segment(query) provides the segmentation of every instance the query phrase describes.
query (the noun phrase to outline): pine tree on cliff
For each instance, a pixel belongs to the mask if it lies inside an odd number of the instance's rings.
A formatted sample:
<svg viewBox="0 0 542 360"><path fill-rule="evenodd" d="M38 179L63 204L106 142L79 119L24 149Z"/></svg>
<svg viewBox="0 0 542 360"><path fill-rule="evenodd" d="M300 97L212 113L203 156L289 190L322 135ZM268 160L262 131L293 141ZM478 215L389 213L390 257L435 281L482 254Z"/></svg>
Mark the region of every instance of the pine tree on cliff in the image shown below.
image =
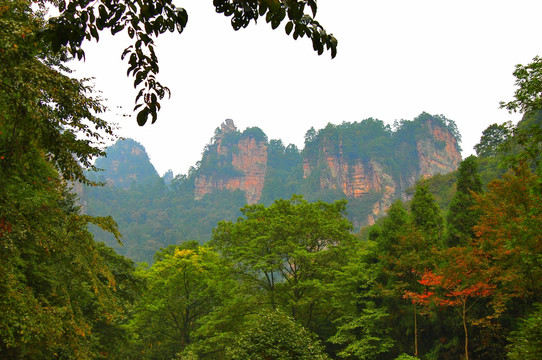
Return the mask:
<svg viewBox="0 0 542 360"><path fill-rule="evenodd" d="M482 183L478 171L477 158L474 156L470 156L463 161L458 169L457 190L450 203L450 207L447 216L447 235L446 240L449 247L464 245L467 243L468 239L474 237L473 227L477 224L479 213L471 207L475 206L474 193L482 193Z"/></svg>

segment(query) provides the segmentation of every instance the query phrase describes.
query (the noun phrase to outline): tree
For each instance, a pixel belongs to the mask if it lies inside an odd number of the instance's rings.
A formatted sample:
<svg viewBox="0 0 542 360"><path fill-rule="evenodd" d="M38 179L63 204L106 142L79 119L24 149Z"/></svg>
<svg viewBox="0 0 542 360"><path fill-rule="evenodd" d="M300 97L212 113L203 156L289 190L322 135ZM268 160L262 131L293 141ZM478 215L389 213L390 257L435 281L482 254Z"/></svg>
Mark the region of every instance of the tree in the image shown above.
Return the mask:
<svg viewBox="0 0 542 360"><path fill-rule="evenodd" d="M542 248L542 236L540 232L542 225L542 208L541 195L537 190L539 183L539 177L531 172L526 166L522 165L518 168L511 170L502 179L491 182L486 193L476 196L476 210L481 213L479 224L473 228L476 234L475 245L488 253L488 260L498 268L499 293L501 298L507 298L519 296L531 302L540 302L542 298L542 265L540 255Z"/></svg>
<svg viewBox="0 0 542 360"><path fill-rule="evenodd" d="M379 225L381 229L380 233L376 239L378 249L380 253L388 253L392 252L394 247L398 242L401 235L404 231L405 226L407 226L409 219L408 213L404 206L403 202L400 200L395 200L387 211L387 216L382 219Z"/></svg>
<svg viewBox="0 0 542 360"><path fill-rule="evenodd" d="M507 122L502 124L493 124L489 126L483 131L482 136L479 143L474 146L477 156L482 157L492 157L497 155L501 151L503 146L511 135L512 126L511 122Z"/></svg>
<svg viewBox="0 0 542 360"><path fill-rule="evenodd" d="M244 216L235 223L221 221L214 231L211 244L227 258L234 263L241 276L249 280L263 292L269 309L281 308L290 313L292 317L309 329L317 322L325 318L331 310L328 305L332 270L344 260L341 255L352 241L351 224L343 217L346 201L340 201L330 204L321 201L310 203L295 194L290 200L277 200L267 208L262 205L249 205L241 210Z"/></svg>
<svg viewBox="0 0 542 360"><path fill-rule="evenodd" d="M336 319L337 331L328 341L340 346L340 350L337 355L342 358L371 359L377 359L383 354L387 353L394 346L394 341L390 336L391 328L389 327L390 317L382 301L381 291L379 289L378 278L381 273L381 264L375 261L376 249L375 243L369 240L361 246L349 259L349 263L337 272L334 295L337 300L334 305L341 316Z"/></svg>
<svg viewBox="0 0 542 360"><path fill-rule="evenodd" d="M473 228L478 222L479 214L473 208L475 204L473 193L481 193L482 189L482 184L478 173L477 160L475 156L469 156L461 162L458 171L456 187L456 192L452 198L446 220L447 228L447 240L448 246L455 246L464 245L475 236Z"/></svg>
<svg viewBox="0 0 542 360"><path fill-rule="evenodd" d="M429 192L427 184L421 183L416 184L416 190L410 205L411 215L413 225L417 227L426 235L430 245L439 247L442 234L443 226L443 220L439 208L434 199L433 195Z"/></svg>
<svg viewBox="0 0 542 360"><path fill-rule="evenodd" d="M37 148L45 153L48 160L58 169L65 180L89 183L84 174L83 168L95 169L92 164L93 158L105 154L99 147L104 135L108 138L113 138L113 128L103 120L95 116L104 110L98 99L92 96L92 90L85 82L72 79L66 75L69 71L62 60L65 56L65 52L52 53L50 47L40 34L45 25L42 12L32 10L31 6L33 2L28 0L18 0L5 3L0 10L0 61L3 65L0 69L0 117L2 128L0 135L0 152L2 169L9 174L19 164L24 152Z"/></svg>
<svg viewBox="0 0 542 360"><path fill-rule="evenodd" d="M398 200L388 209L387 216L380 221L380 235L375 239L377 243L376 247L382 273L380 277L382 296L394 299L402 298L405 291L418 291L420 286L418 282L420 272L433 266L433 249L425 234L412 223L412 215L407 212L402 201ZM396 315L393 321L398 322L405 312L412 311L413 323L408 323L406 332L412 331L414 336L413 342L407 341L408 349L412 348L415 355L419 353L418 339L419 331L419 322L417 304L409 305L409 309L401 308L398 312L402 315Z"/></svg>
<svg viewBox="0 0 542 360"><path fill-rule="evenodd" d="M145 1L127 0L101 0L94 2L87 0L50 1L46 0L39 0L40 4L51 3L58 8L59 15L51 18L40 34L50 45L55 54L66 48L72 56L82 59L85 55L82 46L83 41L94 39L99 41L99 31L108 30L114 35L125 30L133 43L125 49L122 55L129 62L128 75L134 76L134 88L139 89L134 110L138 110L137 121L139 125L144 125L150 116L153 124L157 118L157 113L160 109L160 101L169 93L169 89L156 80L159 72L158 59L156 55L154 38L167 32L182 32L187 25L188 15L185 9L176 6L172 0ZM312 40L314 50L321 54L325 49L330 50L332 58L336 56L337 40L322 27L314 18L317 11L316 0L213 0L216 11L230 17L232 27L236 30L247 27L252 21L256 22L263 15L274 30L286 19L285 31L295 39L306 36ZM305 10L310 7L310 13Z"/></svg>
<svg viewBox="0 0 542 360"><path fill-rule="evenodd" d="M45 25L42 12L32 10L32 1L17 0L2 3L0 10L0 163L0 300L0 358L14 358L50 359L57 357L66 359L115 358L112 353L103 353L108 344L120 344L124 336L121 323L131 300L124 290L132 281L128 278L120 279L130 272L130 264L122 264L108 255L108 251L96 244L87 229L89 223L97 225L110 232L120 241L120 236L112 219L82 215L66 182L71 179L90 184L84 175L84 167L91 167L92 158L102 153L98 145L103 133L112 134L112 128L94 115L102 109L98 101L90 95L90 90L83 82L69 79L62 61L62 52L55 55L39 34ZM124 270L114 275L112 268L118 265Z"/></svg>
<svg viewBox="0 0 542 360"><path fill-rule="evenodd" d="M542 358L542 304L536 304L536 309L524 319L522 319L519 328L511 333L509 339L510 343L507 348L509 360L534 360Z"/></svg>
<svg viewBox="0 0 542 360"><path fill-rule="evenodd" d="M518 88L514 94L515 100L506 103L501 101L501 107L505 108L511 112L518 112L526 114L538 110L542 110L542 59L537 55L529 65L517 65L513 74L516 78L516 84Z"/></svg>
<svg viewBox="0 0 542 360"><path fill-rule="evenodd" d="M263 360L269 359L280 360L311 360L315 359L324 360L328 358L316 337L299 324L292 318L277 310L263 311L253 316L238 336L234 343L229 346L227 350L227 358L233 360L242 360L246 359Z"/></svg>
<svg viewBox="0 0 542 360"><path fill-rule="evenodd" d="M404 296L411 299L415 303L426 306L455 307L461 316L464 333L465 360L469 359L468 342L469 344L467 313L478 299L491 296L495 291L496 285L492 283L492 272L484 268L484 258L478 255L477 252L465 247L444 249L441 258L445 261L434 270L426 269L418 283L426 287L422 293L407 291Z"/></svg>
<svg viewBox="0 0 542 360"><path fill-rule="evenodd" d="M207 315L218 309L228 296L228 290L235 288L235 283L231 277L231 269L219 257L217 253L194 242L189 242L170 249L160 255L161 260L155 263L148 271L141 270L146 283L145 295L139 299L135 309L135 315L132 325L139 336L142 354L143 358L172 358L195 340L194 334L203 323L202 319Z"/></svg>

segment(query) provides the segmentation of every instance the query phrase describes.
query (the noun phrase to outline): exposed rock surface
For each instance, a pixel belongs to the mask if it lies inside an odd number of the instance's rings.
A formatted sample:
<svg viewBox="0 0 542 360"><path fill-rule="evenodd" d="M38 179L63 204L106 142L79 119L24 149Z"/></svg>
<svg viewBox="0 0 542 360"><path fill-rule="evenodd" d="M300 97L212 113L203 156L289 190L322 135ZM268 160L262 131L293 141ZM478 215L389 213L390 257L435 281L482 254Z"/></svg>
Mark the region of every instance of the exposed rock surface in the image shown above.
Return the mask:
<svg viewBox="0 0 542 360"><path fill-rule="evenodd" d="M232 120L228 119L217 132L206 152L202 164L208 167L210 171L203 171L195 178L195 199L200 199L205 195L217 189L241 190L245 193L247 204L255 204L260 200L265 180L267 164L267 139L258 137L250 134L244 136L238 132ZM217 160L215 164L209 162L209 157L214 159L215 155ZM222 167L231 171L220 171ZM232 138L237 141L231 142ZM226 138L230 134L230 139ZM222 161L232 159L227 162Z"/></svg>
<svg viewBox="0 0 542 360"><path fill-rule="evenodd" d="M342 137L332 130L341 126L321 130L313 141L315 145L303 151L302 169L305 182L312 177L318 177L313 184L318 184L319 189L312 189L300 183L297 187L299 193L332 191L343 194L348 199L373 201L365 204L369 209L366 217L351 220L358 226L372 223L387 210L393 201L398 198L406 199L406 190L414 185L419 179L450 172L457 168L461 160L457 138L439 117L434 118L427 114L423 114L413 122L416 127L415 133L401 135L400 131L393 132L386 127L383 140L387 139L393 147L386 156L395 157L398 162L405 161L409 164L389 165L394 162L380 154L369 155L361 151L352 155L352 148L363 148L349 140L350 148L346 149ZM238 131L232 120L226 120L216 132L214 137L204 153L200 170L194 181L195 198L199 199L217 189L240 190L244 192L249 205L260 201L266 180L268 153L268 143L265 135L256 136ZM373 119L369 121L380 124ZM364 141L361 135L359 142Z"/></svg>
<svg viewBox="0 0 542 360"><path fill-rule="evenodd" d="M420 169L418 177L426 178L439 173L443 174L456 169L461 161L461 154L459 153L457 141L453 135L447 130L428 122L423 125L427 130L428 136L417 141L417 149L420 161Z"/></svg>

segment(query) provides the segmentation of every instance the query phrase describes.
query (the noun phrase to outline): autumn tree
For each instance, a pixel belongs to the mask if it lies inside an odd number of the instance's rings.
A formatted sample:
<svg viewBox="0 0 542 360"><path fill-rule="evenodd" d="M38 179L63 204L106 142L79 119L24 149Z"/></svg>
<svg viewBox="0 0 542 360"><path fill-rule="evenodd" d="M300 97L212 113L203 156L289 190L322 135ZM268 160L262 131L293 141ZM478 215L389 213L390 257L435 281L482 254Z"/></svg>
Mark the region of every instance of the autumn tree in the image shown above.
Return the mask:
<svg viewBox="0 0 542 360"><path fill-rule="evenodd" d="M542 266L540 256L542 249L542 236L539 230L542 228L542 210L540 198L541 194L536 190L539 185L539 177L532 172L524 165L512 170L501 179L495 180L488 185L488 191L484 194L476 197L476 209L481 213L479 224L473 228L476 234L475 245L489 254L488 260L500 269L499 276L499 289L500 295L510 297L519 296L533 302L540 302L542 294Z"/></svg>
<svg viewBox="0 0 542 360"><path fill-rule="evenodd" d="M464 247L457 247L443 250L440 257L442 262L434 270L428 269L423 273L419 283L425 287L424 291L420 293L406 291L404 295L415 303L428 307L432 306L445 307L454 307L460 315L464 332L464 347L465 359L469 360L469 347L468 325L469 319L466 315L479 298L487 298L495 292L496 286L493 282L491 269L485 268L485 258L481 256L474 250Z"/></svg>

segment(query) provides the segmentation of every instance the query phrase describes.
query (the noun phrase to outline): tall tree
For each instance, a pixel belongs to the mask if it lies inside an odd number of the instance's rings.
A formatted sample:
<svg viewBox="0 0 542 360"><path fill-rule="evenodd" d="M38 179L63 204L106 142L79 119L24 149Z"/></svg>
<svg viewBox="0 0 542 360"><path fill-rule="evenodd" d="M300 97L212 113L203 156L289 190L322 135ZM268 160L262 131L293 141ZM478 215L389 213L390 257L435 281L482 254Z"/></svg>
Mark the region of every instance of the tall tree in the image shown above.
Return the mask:
<svg viewBox="0 0 542 360"><path fill-rule="evenodd" d="M413 225L420 229L426 237L429 246L440 246L444 225L442 217L438 205L435 201L434 196L429 192L427 184L421 182L416 185L416 189L410 205L410 212Z"/></svg>
<svg viewBox="0 0 542 360"><path fill-rule="evenodd" d="M475 245L488 253L488 259L500 270L498 274L500 285L498 289L501 297L511 297L520 296L530 303L542 301L542 260L540 256L542 249L542 236L540 232L542 225L542 206L541 195L537 190L540 179L524 165L509 172L501 180L495 180L488 185L488 191L484 194L476 197L476 208L481 213L479 223L474 229L476 234Z"/></svg>
<svg viewBox="0 0 542 360"><path fill-rule="evenodd" d="M103 134L112 134L112 127L95 115L103 109L84 82L69 78L63 61L65 53L61 50L54 55L47 43L41 36L45 27L43 9L35 8L33 1L17 0L0 3L0 166L0 289L0 358L23 359L77 358L82 359L115 358L114 354L105 352L106 344L119 343L123 337L120 323L127 306L132 299L119 289L131 281L120 280L109 268L115 263L103 248L98 247L86 227L91 222L120 237L112 218L94 218L81 214L67 185L67 179L90 183L84 176L85 167L91 167L93 157L104 153L98 146ZM129 273L130 264L124 264L125 273Z"/></svg>
<svg viewBox="0 0 542 360"><path fill-rule="evenodd" d="M350 223L343 217L346 201L340 201L330 204L322 202L309 203L301 197L295 195L289 200L277 200L267 208L262 205L251 205L242 209L243 215L236 223L222 222L215 229L211 243L228 259L234 262L240 273L256 284L264 292L269 308L282 308L309 329L328 315L331 310L328 304L330 298L332 269L338 266L345 260L341 255L353 240Z"/></svg>
<svg viewBox="0 0 542 360"><path fill-rule="evenodd" d="M218 309L229 296L229 290L235 289L235 283L231 276L231 270L224 261L220 259L217 253L194 242L190 242L174 247L160 255L161 260L155 263L148 271L142 270L146 285L145 295L138 300L135 309L135 316L132 324L141 342L141 356L146 359L163 358L173 358L176 354L181 352L195 340L195 333L202 324L202 320L205 316Z"/></svg>
<svg viewBox="0 0 542 360"><path fill-rule="evenodd" d="M390 335L391 329L389 325L390 321L389 313L383 303L378 281L381 273L381 265L377 260L375 243L370 240L360 246L354 254L350 256L349 263L337 272L334 295L337 300L334 305L341 316L336 320L338 325L336 333L327 341L339 345L337 356L341 358L372 359L379 359L393 347L394 341Z"/></svg>
<svg viewBox="0 0 542 360"><path fill-rule="evenodd" d="M446 218L447 230L447 242L448 246L453 246L464 245L475 235L473 228L478 222L479 213L473 209L475 202L473 194L482 192L482 185L480 177L478 173L477 160L475 156L470 156L463 160L459 167L457 176L456 191L450 203L450 207Z"/></svg>

